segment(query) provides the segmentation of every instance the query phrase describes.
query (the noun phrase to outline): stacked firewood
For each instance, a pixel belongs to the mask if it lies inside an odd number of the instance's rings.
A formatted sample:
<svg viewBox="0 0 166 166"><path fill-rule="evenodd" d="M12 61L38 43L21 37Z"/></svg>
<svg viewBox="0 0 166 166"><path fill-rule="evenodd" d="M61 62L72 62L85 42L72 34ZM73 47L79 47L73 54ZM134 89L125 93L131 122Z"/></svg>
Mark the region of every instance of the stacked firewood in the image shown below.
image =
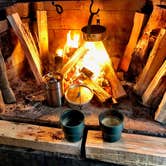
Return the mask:
<svg viewBox="0 0 166 166"><path fill-rule="evenodd" d="M143 22L144 14L136 13L134 19L134 24L133 28L128 45L127 46L120 64L120 69L126 72L131 72L135 74L136 78L136 83L134 87L135 92L142 97L142 101L144 105L148 105L157 110L155 116L155 120L160 121L158 122L166 123L166 95L164 95L166 90L166 28L165 30L166 24L166 8L162 6L154 6L154 8L145 27L141 34L141 27L143 26Z"/></svg>

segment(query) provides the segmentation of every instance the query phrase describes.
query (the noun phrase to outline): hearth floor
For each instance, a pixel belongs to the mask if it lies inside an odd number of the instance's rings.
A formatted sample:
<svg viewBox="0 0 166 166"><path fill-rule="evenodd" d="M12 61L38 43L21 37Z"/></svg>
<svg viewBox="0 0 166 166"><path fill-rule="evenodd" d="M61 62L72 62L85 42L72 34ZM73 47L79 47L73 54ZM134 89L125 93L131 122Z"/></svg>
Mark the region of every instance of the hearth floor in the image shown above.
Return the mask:
<svg viewBox="0 0 166 166"><path fill-rule="evenodd" d="M11 85L13 89L17 99L17 103L13 104L7 104L5 110L0 113L0 118L4 120L16 121L20 122L36 124L60 127L59 122L59 118L62 112L68 109L78 109L74 107L69 107L65 101L62 107L55 108L47 106L44 99L44 88L41 86L36 86L36 83L32 80L28 80L20 81L11 81ZM144 107L139 100L139 98L132 92L131 88L131 84L125 85L126 92L127 90L128 97L122 99L116 104L110 104L108 103L104 105L99 103L94 99L87 105L82 107L81 110L85 116L85 125L91 129L99 129L98 115L105 110L113 108L117 109L123 113L125 117L124 124L124 132L128 133L132 133L148 135L166 137L166 127L157 122L153 121L153 117L151 114L152 110L148 107Z"/></svg>

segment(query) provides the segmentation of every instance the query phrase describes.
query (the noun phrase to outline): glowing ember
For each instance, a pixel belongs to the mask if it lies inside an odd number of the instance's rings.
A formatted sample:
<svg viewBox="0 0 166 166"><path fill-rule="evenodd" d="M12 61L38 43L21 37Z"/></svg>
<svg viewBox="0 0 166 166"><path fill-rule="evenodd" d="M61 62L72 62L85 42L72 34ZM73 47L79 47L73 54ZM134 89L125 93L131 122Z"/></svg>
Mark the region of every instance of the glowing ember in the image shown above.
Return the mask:
<svg viewBox="0 0 166 166"><path fill-rule="evenodd" d="M63 57L63 49L57 49L56 51L56 55L60 57Z"/></svg>
<svg viewBox="0 0 166 166"><path fill-rule="evenodd" d="M73 40L72 38L71 31L69 31L67 35L67 41L66 45L71 48L78 48L79 44L79 40L80 38L79 34L74 34L73 36Z"/></svg>

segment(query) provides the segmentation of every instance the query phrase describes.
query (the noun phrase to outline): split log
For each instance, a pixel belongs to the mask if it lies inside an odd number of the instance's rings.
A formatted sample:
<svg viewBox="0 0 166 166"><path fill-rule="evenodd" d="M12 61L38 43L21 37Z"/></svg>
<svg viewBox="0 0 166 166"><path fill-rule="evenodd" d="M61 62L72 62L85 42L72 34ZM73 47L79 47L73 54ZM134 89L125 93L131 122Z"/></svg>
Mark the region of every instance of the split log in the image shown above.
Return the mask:
<svg viewBox="0 0 166 166"><path fill-rule="evenodd" d="M1 89L0 91L0 112L5 111L5 104L2 96Z"/></svg>
<svg viewBox="0 0 166 166"><path fill-rule="evenodd" d="M61 72L62 75L64 75L68 73L77 63L86 53L88 50L88 48L87 50L84 43L82 46L75 51L73 55L70 59L63 67L60 72Z"/></svg>
<svg viewBox="0 0 166 166"><path fill-rule="evenodd" d="M16 101L15 95L14 94L10 86L7 76L6 72L6 68L4 60L0 49L0 89L2 93L3 98L5 103L9 104L11 103L15 103Z"/></svg>
<svg viewBox="0 0 166 166"><path fill-rule="evenodd" d="M107 64L106 68L105 69L105 74L106 72L105 78L108 79L111 85L113 98L117 99L127 96L127 95L122 85L115 72L113 68L112 63L111 64Z"/></svg>
<svg viewBox="0 0 166 166"><path fill-rule="evenodd" d="M132 56L133 53L138 39L139 37L144 24L145 18L145 14L140 13L136 12L134 16L134 23L130 37L129 41L125 49L125 51L120 63L120 69L124 70L123 71L127 72L129 67Z"/></svg>
<svg viewBox="0 0 166 166"><path fill-rule="evenodd" d="M37 11L37 19L38 35L38 40L39 48L40 58L44 67L46 66L47 68L48 64L49 55L48 36L47 20L47 11Z"/></svg>
<svg viewBox="0 0 166 166"><path fill-rule="evenodd" d="M155 120L164 124L166 124L166 91L160 103L156 112L155 113Z"/></svg>
<svg viewBox="0 0 166 166"><path fill-rule="evenodd" d="M34 40L30 31L29 28L25 27L22 22L18 14L19 13L15 13L6 17L8 18L8 19L18 38L19 39L24 51L25 51L25 55L28 60L28 62L38 84L40 85L43 81L41 71L41 63L39 58L39 54Z"/></svg>
<svg viewBox="0 0 166 166"><path fill-rule="evenodd" d="M138 81L136 82L135 89L136 93L142 96L145 91L147 88L149 84L157 72L159 68L160 68L166 57L166 31L165 29L161 29L159 35L158 35L153 48L150 54L146 64L142 72L138 78Z"/></svg>
<svg viewBox="0 0 166 166"><path fill-rule="evenodd" d="M158 101L163 95L166 90L166 76L165 78L166 74L166 59L163 64L158 71L151 82L148 87L144 93L142 97L143 103L143 104L147 105L151 105L156 106ZM157 101L157 102L155 101L156 99Z"/></svg>
<svg viewBox="0 0 166 166"><path fill-rule="evenodd" d="M112 143L104 142L102 138L102 134L101 131L90 131L92 130L88 131L85 147L86 154L86 158L103 161L105 162L114 163L120 165L124 165L143 166L148 165L155 166L159 165L161 166L165 166L166 162L166 139L157 137L147 136L135 134L130 134L122 133L122 136L120 140L116 142Z"/></svg>
<svg viewBox="0 0 166 166"><path fill-rule="evenodd" d="M89 87L94 93L100 101L102 103L106 101L107 99L111 98L111 95L104 90L103 88L93 81L87 77L85 75L86 79L82 82Z"/></svg>
<svg viewBox="0 0 166 166"><path fill-rule="evenodd" d="M152 13L150 17L144 30L143 34L139 40L136 47L132 57L132 61L130 67L131 72L134 72L136 76L140 73L143 67L146 62L148 55L149 50L150 52L151 47L149 47L150 36L152 31L156 29L165 28L166 26L166 6L162 5L157 5L155 6L154 7Z"/></svg>
<svg viewBox="0 0 166 166"><path fill-rule="evenodd" d="M5 20L1 20L0 23L0 33L4 32L8 30L8 24L7 19L3 19Z"/></svg>

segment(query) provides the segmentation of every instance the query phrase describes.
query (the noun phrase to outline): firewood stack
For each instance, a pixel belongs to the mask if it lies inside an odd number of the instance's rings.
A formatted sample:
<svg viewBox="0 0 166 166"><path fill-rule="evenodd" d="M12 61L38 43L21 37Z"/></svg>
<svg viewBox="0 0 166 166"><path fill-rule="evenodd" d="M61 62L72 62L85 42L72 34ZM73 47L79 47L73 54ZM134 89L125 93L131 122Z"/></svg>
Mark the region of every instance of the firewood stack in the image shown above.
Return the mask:
<svg viewBox="0 0 166 166"><path fill-rule="evenodd" d="M142 24L143 16L136 14L134 18L134 24L133 28L128 45L127 46L120 64L120 69L126 72L133 72L136 76L136 83L134 87L135 92L142 97L142 101L144 105L152 107L153 109L157 109L155 116L155 120L156 120L162 123L166 123L166 98L164 94L166 90L166 28L165 30L166 24L166 7L160 6L155 6L145 27L141 34L140 28ZM142 34L140 38L137 37ZM135 42L129 42L133 40Z"/></svg>

